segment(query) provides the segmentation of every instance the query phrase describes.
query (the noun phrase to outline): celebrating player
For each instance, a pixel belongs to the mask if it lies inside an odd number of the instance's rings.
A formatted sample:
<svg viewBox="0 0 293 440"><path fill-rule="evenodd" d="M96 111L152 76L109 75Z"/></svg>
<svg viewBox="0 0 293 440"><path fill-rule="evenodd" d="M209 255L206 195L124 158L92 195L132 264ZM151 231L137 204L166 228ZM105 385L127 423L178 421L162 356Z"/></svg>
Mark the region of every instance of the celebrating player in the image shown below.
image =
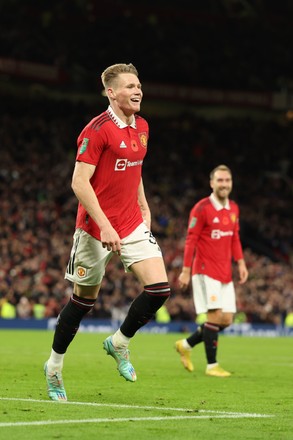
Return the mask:
<svg viewBox="0 0 293 440"><path fill-rule="evenodd" d="M74 283L74 293L58 317L50 356L44 367L49 397L53 400L67 400L62 377L63 358L68 347L75 335L82 319L92 308L98 295L107 264L115 253L119 255L126 271L130 271L135 274L144 287L143 292L134 300L124 321L119 329L103 343L105 351L115 359L119 373L127 380L132 382L136 381L136 373L129 359L128 345L137 330L147 323L170 295L170 290L161 251L151 232L151 215L145 195L142 177L142 167L148 144L149 130L147 121L136 114L140 109L143 93L136 68L131 64L116 64L107 68L102 74L101 78L110 104L107 110L89 122L78 137L78 148L72 182L72 188L79 202L72 250L65 277Z"/></svg>
<svg viewBox="0 0 293 440"><path fill-rule="evenodd" d="M184 261L182 271L179 277L179 285L184 291L189 284L191 277L194 301L197 314L207 313L207 321L198 327L196 331L186 339L178 340L175 344L176 350L180 355L183 366L190 372L195 369L191 360L191 349L200 342L204 343L207 361L206 375L226 378L232 374L219 366L217 359L218 333L233 322L233 315L236 311L235 289L232 279L232 258L238 263L239 283L245 283L248 276L247 268L243 257L243 253L239 235L239 209L236 203L228 198L232 188L232 176L231 171L226 165L219 165L210 173L210 184L213 191L211 195L195 204L190 213L184 253Z"/></svg>

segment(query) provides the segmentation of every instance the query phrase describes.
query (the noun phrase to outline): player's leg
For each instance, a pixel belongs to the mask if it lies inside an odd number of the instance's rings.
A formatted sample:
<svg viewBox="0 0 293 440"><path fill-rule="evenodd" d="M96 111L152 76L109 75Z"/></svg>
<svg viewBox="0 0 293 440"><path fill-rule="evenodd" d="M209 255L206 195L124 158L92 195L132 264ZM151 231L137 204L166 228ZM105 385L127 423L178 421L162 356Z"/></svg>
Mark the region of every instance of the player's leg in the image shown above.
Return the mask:
<svg viewBox="0 0 293 440"><path fill-rule="evenodd" d="M103 249L101 243L83 231L79 230L75 233L73 246L65 277L74 283L74 292L67 303L58 316L50 356L44 367L48 390L49 397L53 400L67 400L62 377L62 372L64 356L70 344L74 338L78 330L81 321L84 317L92 308L98 295L100 288L100 284L104 274L106 261L111 257L111 253Z"/></svg>
<svg viewBox="0 0 293 440"><path fill-rule="evenodd" d="M50 358L49 364L62 367L63 362L63 356L67 350L68 347L74 338L78 330L80 323L83 318L93 307L101 285L93 286L83 286L75 284L74 287L74 292L67 303L59 314L56 325L53 341L52 350L56 353L54 365L54 360ZM62 358L62 364L56 361Z"/></svg>
<svg viewBox="0 0 293 440"><path fill-rule="evenodd" d="M49 397L53 400L67 400L67 398L62 376L63 360L68 347L74 338L77 332L82 319L92 308L99 290L99 286L89 287L91 288L75 285L74 293L60 313L57 320L50 356L44 367L48 390Z"/></svg>
<svg viewBox="0 0 293 440"><path fill-rule="evenodd" d="M123 334L129 338L133 337L137 330L149 322L154 317L157 310L163 305L170 295L170 288L168 282L163 259L157 257L147 259L133 264L131 268L133 272L141 282L144 287L144 289L140 295L132 302L127 315L120 329Z"/></svg>
<svg viewBox="0 0 293 440"><path fill-rule="evenodd" d="M208 311L207 316L207 321L204 325L203 333L203 337L205 348L207 361L207 365L206 374L210 376L223 377L227 377L232 374L222 369L219 365L217 361L218 343L218 339L219 333L227 326L221 324L224 322L228 322L228 315L232 318L233 314L226 314L226 317L222 316L224 315L221 309L216 310L212 310Z"/></svg>
<svg viewBox="0 0 293 440"><path fill-rule="evenodd" d="M193 348L199 343L203 342L203 333L204 323L203 325L198 326L194 333L193 333L185 339L178 340L175 344L176 351L179 353L181 362L185 369L190 372L194 371L194 366L191 359L191 352ZM207 306L205 290L202 282L201 281L201 275L192 275L192 289L194 301L195 306L197 314L203 313L207 313Z"/></svg>
<svg viewBox="0 0 293 440"><path fill-rule="evenodd" d="M134 368L129 359L129 352L128 348L130 340L138 330L153 318L156 312L162 305L170 295L170 288L168 283L164 265L162 258L150 258L132 265L131 269L144 286L144 290L132 303L129 309L126 317L120 328L116 331L114 335L108 337L104 342L104 349L116 360L120 374L127 380L132 382L136 381L137 377Z"/></svg>
<svg viewBox="0 0 293 440"><path fill-rule="evenodd" d="M232 283L224 284L212 279L208 277L204 277L203 283L204 282L207 294L207 305L208 309L207 316L207 320L204 324L203 329L203 339L205 347L207 362L206 374L210 376L223 377L227 377L232 374L222 369L217 362L218 340L219 333L233 322L233 314L236 309L234 288Z"/></svg>
<svg viewBox="0 0 293 440"><path fill-rule="evenodd" d="M164 303L170 295L170 289L164 263L161 252L154 238L143 223L127 239L123 241L122 248L122 260L126 269L132 271L143 285L144 289L140 295L132 302L127 315L121 326L114 335L108 337L104 343L104 347L108 353L112 355L117 360L119 373L127 380L134 382L137 378L134 369L129 360L129 355L128 346L131 338L135 335L136 331L152 319L156 312ZM125 361L119 363L117 359L121 350L125 351Z"/></svg>

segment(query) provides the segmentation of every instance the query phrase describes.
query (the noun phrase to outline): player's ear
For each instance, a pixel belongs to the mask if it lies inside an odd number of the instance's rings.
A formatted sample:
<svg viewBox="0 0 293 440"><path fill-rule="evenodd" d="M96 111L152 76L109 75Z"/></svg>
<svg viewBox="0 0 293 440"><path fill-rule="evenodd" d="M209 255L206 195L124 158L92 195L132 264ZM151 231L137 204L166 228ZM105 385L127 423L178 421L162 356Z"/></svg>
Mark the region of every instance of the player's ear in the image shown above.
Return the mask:
<svg viewBox="0 0 293 440"><path fill-rule="evenodd" d="M106 92L108 97L112 99L115 99L116 95L114 91L114 89L109 87Z"/></svg>

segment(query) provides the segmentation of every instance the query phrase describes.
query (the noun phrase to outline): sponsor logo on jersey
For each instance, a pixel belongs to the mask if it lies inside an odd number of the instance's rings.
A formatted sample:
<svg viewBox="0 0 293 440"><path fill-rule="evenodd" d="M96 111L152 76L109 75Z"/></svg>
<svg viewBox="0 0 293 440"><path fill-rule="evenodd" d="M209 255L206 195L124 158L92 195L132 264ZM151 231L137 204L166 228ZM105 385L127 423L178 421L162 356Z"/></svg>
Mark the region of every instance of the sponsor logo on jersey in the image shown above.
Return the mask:
<svg viewBox="0 0 293 440"><path fill-rule="evenodd" d="M122 141L120 145L120 148L127 148L127 147L124 141Z"/></svg>
<svg viewBox="0 0 293 440"><path fill-rule="evenodd" d="M144 131L143 133L139 133L138 136L140 140L141 145L145 148L147 148L147 135Z"/></svg>
<svg viewBox="0 0 293 440"><path fill-rule="evenodd" d="M197 219L196 217L192 217L189 224L189 228L194 228L196 224L197 220Z"/></svg>
<svg viewBox="0 0 293 440"><path fill-rule="evenodd" d="M214 239L219 239L223 237L229 236L233 236L233 231L226 231L216 230L212 230L211 233L211 238Z"/></svg>
<svg viewBox="0 0 293 440"><path fill-rule="evenodd" d="M127 163L127 159L117 159L116 162L115 167L115 171L124 171L126 168Z"/></svg>
<svg viewBox="0 0 293 440"><path fill-rule="evenodd" d="M114 170L117 171L124 171L129 167L141 166L143 162L143 160L133 161L134 162L129 161L126 159L117 159L115 165Z"/></svg>
<svg viewBox="0 0 293 440"><path fill-rule="evenodd" d="M220 221L218 217L215 217L212 222L215 223L219 223Z"/></svg>
<svg viewBox="0 0 293 440"><path fill-rule="evenodd" d="M80 149L79 154L83 154L86 150L89 142L89 139L88 138L84 138L81 145Z"/></svg>
<svg viewBox="0 0 293 440"><path fill-rule="evenodd" d="M78 265L77 271L77 275L79 278L83 278L85 277L87 272L86 268L79 266Z"/></svg>

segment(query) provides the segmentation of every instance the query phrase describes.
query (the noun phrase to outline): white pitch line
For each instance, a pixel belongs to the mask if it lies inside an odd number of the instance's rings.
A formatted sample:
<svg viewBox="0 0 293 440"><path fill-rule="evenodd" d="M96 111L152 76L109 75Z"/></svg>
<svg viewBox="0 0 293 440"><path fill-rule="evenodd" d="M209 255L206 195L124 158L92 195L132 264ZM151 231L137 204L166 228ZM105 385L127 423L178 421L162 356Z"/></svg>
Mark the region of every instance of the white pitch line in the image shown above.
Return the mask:
<svg viewBox="0 0 293 440"><path fill-rule="evenodd" d="M49 400L36 399L22 398L12 398L0 397L0 401L15 401L33 403L41 403L57 405L59 404L66 405L79 405L83 406L106 407L110 407L123 409L124 408L148 410L170 411L174 411L195 413L202 413L232 415L230 416L236 415L236 416L240 415L243 417L274 417L274 415L270 415L254 413L247 413L231 412L215 410L211 410L197 409L174 407L152 406L131 405L125 404L108 403L86 402L62 401L58 402Z"/></svg>
<svg viewBox="0 0 293 440"><path fill-rule="evenodd" d="M153 417L137 417L115 418L103 418L64 420L33 421L31 422L6 422L0 423L0 427L34 426L38 426L58 424L95 423L99 423L137 421L151 421L197 419L222 418L238 419L239 418L265 418L274 417L274 415L270 415L253 413L247 413L231 412L210 410L167 407L149 406L118 404L105 403L87 402L59 402L63 405L76 405L100 407L110 407L122 409L125 408L147 410L172 411L188 412L193 413L199 413L196 415ZM60 403L48 400L21 398L10 398L0 397L0 401L14 401L32 403L46 403L58 405ZM200 413L204 413L207 415L200 415Z"/></svg>
<svg viewBox="0 0 293 440"><path fill-rule="evenodd" d="M230 419L255 417L260 418L267 418L272 416L267 415L253 414L255 415L247 414L240 414L221 415L217 415L213 416L209 415L187 416L177 416L155 417L139 417L117 418L103 418L85 419L63 420L57 420L55 421L51 420L43 421L21 422L17 422L13 423L9 422L0 423L0 428L5 427L33 426L39 426L61 424L82 424L93 423L108 423L113 422L115 423L139 421L162 421L175 420L198 419L206 419L215 418L219 419L223 418L225 419L230 418Z"/></svg>
<svg viewBox="0 0 293 440"><path fill-rule="evenodd" d="M135 405L108 403L86 402L62 401L58 402L50 400L33 399L23 398L10 398L0 397L0 401L21 401L26 402L51 404L74 405L90 406L99 407L104 407L125 408L138 409L157 410L180 411L184 412L188 411L189 412L193 412L198 411L194 409L182 408L151 406L145 406Z"/></svg>

